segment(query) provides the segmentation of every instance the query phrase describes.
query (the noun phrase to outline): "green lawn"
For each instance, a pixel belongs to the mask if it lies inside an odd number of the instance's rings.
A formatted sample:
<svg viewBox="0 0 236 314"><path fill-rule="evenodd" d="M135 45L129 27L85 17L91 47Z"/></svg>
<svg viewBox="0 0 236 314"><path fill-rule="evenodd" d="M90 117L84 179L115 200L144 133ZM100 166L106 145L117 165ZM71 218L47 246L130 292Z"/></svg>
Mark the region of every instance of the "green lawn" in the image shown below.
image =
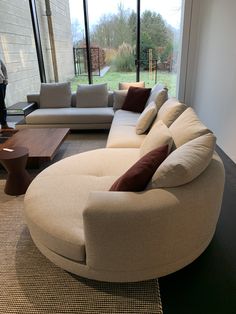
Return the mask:
<svg viewBox="0 0 236 314"><path fill-rule="evenodd" d="M115 72L110 69L103 77L93 76L93 83L107 83L110 90L114 90L118 89L119 82L132 82L136 81L136 74L133 72ZM157 71L157 82L164 84L168 87L169 91L169 95L176 96L176 73L172 73L164 71ZM140 77L140 81L145 81L145 87L151 87L155 85L155 81L154 72L151 78L148 72L141 72ZM88 82L87 76L76 76L71 82L72 91L76 91L78 84L87 84Z"/></svg>

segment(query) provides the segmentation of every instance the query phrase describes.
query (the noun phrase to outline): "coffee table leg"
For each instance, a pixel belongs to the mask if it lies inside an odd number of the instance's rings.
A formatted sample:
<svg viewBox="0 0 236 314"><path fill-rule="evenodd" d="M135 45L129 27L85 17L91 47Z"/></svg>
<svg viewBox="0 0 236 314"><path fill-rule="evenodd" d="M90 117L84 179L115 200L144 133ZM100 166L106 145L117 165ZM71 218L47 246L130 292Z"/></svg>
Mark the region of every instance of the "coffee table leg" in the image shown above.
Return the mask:
<svg viewBox="0 0 236 314"><path fill-rule="evenodd" d="M8 175L5 187L4 192L9 195L20 195L25 193L28 187L32 180L27 170L25 169L27 161L27 155L14 159L10 160L4 160L2 163L8 173Z"/></svg>

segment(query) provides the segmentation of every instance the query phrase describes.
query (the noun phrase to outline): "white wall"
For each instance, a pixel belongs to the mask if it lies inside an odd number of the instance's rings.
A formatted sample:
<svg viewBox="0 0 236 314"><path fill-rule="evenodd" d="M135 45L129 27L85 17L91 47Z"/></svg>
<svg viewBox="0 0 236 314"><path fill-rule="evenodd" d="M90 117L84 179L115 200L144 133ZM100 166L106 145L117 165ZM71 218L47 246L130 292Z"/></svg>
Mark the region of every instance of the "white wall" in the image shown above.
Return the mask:
<svg viewBox="0 0 236 314"><path fill-rule="evenodd" d="M191 32L191 40L190 45L185 98L185 102L194 108L204 123L213 130L217 137L217 143L234 162L236 162L236 69L236 16L236 0L193 0L193 22Z"/></svg>

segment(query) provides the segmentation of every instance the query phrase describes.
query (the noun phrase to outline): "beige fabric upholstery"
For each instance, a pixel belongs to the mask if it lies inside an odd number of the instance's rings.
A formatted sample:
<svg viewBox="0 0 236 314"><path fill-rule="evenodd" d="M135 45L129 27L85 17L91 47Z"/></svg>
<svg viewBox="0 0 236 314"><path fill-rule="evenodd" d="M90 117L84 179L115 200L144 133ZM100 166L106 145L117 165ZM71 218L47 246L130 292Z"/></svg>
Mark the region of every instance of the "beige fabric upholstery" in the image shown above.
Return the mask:
<svg viewBox="0 0 236 314"><path fill-rule="evenodd" d="M117 125L121 126L126 125L133 126L135 127L140 116L140 113L137 113L129 111L123 110L122 109L117 111L116 110L112 123L115 127Z"/></svg>
<svg viewBox="0 0 236 314"><path fill-rule="evenodd" d="M113 108L114 110L118 110L121 109L123 105L128 92L128 90L115 90L114 93L114 99Z"/></svg>
<svg viewBox="0 0 236 314"><path fill-rule="evenodd" d="M157 122L152 128L148 135L136 135L136 124L140 115L117 109L110 132L107 145L114 148L99 149L71 156L53 164L37 175L26 192L24 203L24 214L34 242L41 252L53 262L64 269L80 276L98 280L120 282L148 280L169 274L178 270L189 264L201 254L209 244L214 234L220 211L224 187L224 169L222 161L216 153L212 154L216 138L198 119L192 109L188 107L168 129L162 121ZM151 181L147 190L138 193L130 192L114 192L108 191L112 184L138 160L142 151L172 140L170 132L174 138L177 149L171 153L161 165L153 177L159 175L154 184L161 184L161 188L154 187ZM164 117L177 106L186 109L184 104L171 105L166 102L160 116ZM82 110L88 115L89 109L109 109L113 111L113 107L105 108L60 108ZM160 177L160 172L165 166L169 169ZM145 139L146 143L139 149Z"/></svg>
<svg viewBox="0 0 236 314"><path fill-rule="evenodd" d="M76 105L77 107L82 108L107 107L108 105L108 96L107 85L108 84L104 83L103 84L99 84L85 85L87 84L78 85L76 97Z"/></svg>
<svg viewBox="0 0 236 314"><path fill-rule="evenodd" d="M141 157L153 150L164 145L168 145L169 147L169 151L170 151L173 141L171 133L165 124L160 120L153 127L149 132L142 143L140 147L140 155Z"/></svg>
<svg viewBox="0 0 236 314"><path fill-rule="evenodd" d="M163 162L156 171L152 178L151 186L152 188L165 187L174 187L182 185L187 183L193 180L201 174L207 167L211 161L215 146L216 140L215 136L210 133L201 136L184 144L171 153Z"/></svg>
<svg viewBox="0 0 236 314"><path fill-rule="evenodd" d="M40 95L40 108L62 108L70 107L71 105L71 91L70 84L69 82L67 83L43 83L41 84Z"/></svg>
<svg viewBox="0 0 236 314"><path fill-rule="evenodd" d="M186 105L181 103L177 100L174 98L170 98L163 104L159 110L155 122L154 120L154 125L157 121L161 120L165 123L168 128L177 118L182 112L186 110L187 106Z"/></svg>
<svg viewBox="0 0 236 314"><path fill-rule="evenodd" d="M78 123L82 124L86 124L107 123L111 124L114 114L113 108L111 107L99 108L65 108L43 109L38 109L26 116L26 122L31 125L38 124L78 124Z"/></svg>
<svg viewBox="0 0 236 314"><path fill-rule="evenodd" d="M193 109L189 107L176 119L170 127L170 130L172 134L175 146L178 147L189 141L207 133L211 132L199 119Z"/></svg>
<svg viewBox="0 0 236 314"><path fill-rule="evenodd" d="M119 85L119 90L127 90L130 89L128 88L132 86L133 87L145 87L145 82L143 81L139 82L120 82Z"/></svg>
<svg viewBox="0 0 236 314"><path fill-rule="evenodd" d="M151 94L147 102L147 104L148 106L151 102L155 102L157 110L157 112L158 112L162 105L167 101L168 97L168 89L166 88L159 89L159 85L157 85L151 92Z"/></svg>
<svg viewBox="0 0 236 314"><path fill-rule="evenodd" d="M155 117L156 117L157 111L155 102L151 102L144 110L139 117L136 126L136 133L139 135L145 133L150 127Z"/></svg>
<svg viewBox="0 0 236 314"><path fill-rule="evenodd" d="M112 124L112 126L110 130L107 142L106 147L113 148L119 147L128 148L128 147L135 148L139 148L146 136L146 134L137 135L135 126L125 125L120 125L122 126Z"/></svg>

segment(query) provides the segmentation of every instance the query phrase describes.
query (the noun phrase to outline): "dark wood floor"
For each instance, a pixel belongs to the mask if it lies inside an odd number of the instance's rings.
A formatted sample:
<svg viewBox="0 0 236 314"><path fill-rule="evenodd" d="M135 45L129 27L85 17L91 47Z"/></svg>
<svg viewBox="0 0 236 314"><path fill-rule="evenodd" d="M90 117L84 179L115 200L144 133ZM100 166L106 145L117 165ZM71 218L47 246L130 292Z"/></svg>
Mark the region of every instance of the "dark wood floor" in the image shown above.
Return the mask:
<svg viewBox="0 0 236 314"><path fill-rule="evenodd" d="M192 264L177 272L159 279L164 314L236 314L236 165L226 156L222 150L218 148L217 150L225 165L226 177L225 189L220 217L215 235L211 243L205 252L195 261Z"/></svg>

